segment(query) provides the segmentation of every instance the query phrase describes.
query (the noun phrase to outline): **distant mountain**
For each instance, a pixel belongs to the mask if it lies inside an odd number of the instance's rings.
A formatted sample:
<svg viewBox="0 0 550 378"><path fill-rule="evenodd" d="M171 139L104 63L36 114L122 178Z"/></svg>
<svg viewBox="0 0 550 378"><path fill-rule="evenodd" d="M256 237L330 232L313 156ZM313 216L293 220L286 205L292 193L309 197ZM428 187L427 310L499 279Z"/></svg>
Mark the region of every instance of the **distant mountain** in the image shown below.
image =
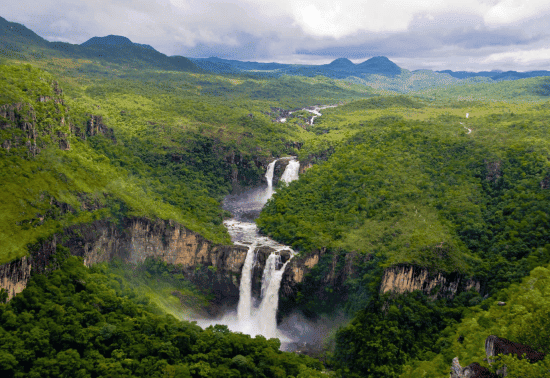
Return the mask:
<svg viewBox="0 0 550 378"><path fill-rule="evenodd" d="M346 58L339 58L324 66L330 69L339 70L354 70L356 66L353 62Z"/></svg>
<svg viewBox="0 0 550 378"><path fill-rule="evenodd" d="M149 45L134 43L127 38L122 36L111 35L104 37L94 37L80 45L61 42L50 42L44 39L23 25L10 22L0 17L0 56L25 60L31 58L41 58L52 56L68 58L85 59L110 63L122 64L136 68L151 68L156 69L197 72L202 71L195 64L185 57L177 56L169 57L159 52Z"/></svg>
<svg viewBox="0 0 550 378"><path fill-rule="evenodd" d="M196 65L204 69L213 71L211 72L227 73L243 71L269 71L282 69L290 65L272 62L270 63L265 63L244 61L230 60L214 57L210 57L208 58L190 58Z"/></svg>
<svg viewBox="0 0 550 378"><path fill-rule="evenodd" d="M80 45L84 47L97 46L109 47L136 46L152 50L159 52L151 46L146 44L141 44L132 42L129 38L123 36L113 35L109 35L104 37L93 37Z"/></svg>
<svg viewBox="0 0 550 378"><path fill-rule="evenodd" d="M46 45L48 41L39 36L31 30L21 24L10 22L0 16L0 39L4 42L18 42L25 43L33 45Z"/></svg>
<svg viewBox="0 0 550 378"><path fill-rule="evenodd" d="M364 73L375 74L379 74L387 76L392 76L401 74L401 68L394 63L386 57L380 56L371 58L364 62L357 65L356 66L357 69Z"/></svg>
<svg viewBox="0 0 550 378"><path fill-rule="evenodd" d="M445 70L441 71L436 71L440 73L445 73L450 75L456 78L463 79L473 77L486 77L490 78L495 81L511 80L515 80L534 77L545 76L550 76L550 71L534 71L524 72L510 71L504 72L499 70L491 71L474 72L462 71L458 71Z"/></svg>
<svg viewBox="0 0 550 378"><path fill-rule="evenodd" d="M298 65L292 64L270 63L246 62L211 57L209 58L191 58L192 61L200 67L211 72L222 73L233 73L238 72L266 76L275 76L288 75L312 77L320 75L336 79L344 79L352 76L356 76L376 74L386 76L393 76L401 74L402 69L386 57L375 57L359 64L355 64L348 59L344 58L339 58L328 64L322 65Z"/></svg>

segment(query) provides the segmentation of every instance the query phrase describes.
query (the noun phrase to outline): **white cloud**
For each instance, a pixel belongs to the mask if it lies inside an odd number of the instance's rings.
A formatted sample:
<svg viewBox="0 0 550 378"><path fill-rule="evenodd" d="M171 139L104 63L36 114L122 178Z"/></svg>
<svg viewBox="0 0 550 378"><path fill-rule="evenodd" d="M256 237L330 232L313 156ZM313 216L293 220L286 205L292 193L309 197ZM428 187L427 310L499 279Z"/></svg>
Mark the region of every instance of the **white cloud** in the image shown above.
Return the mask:
<svg viewBox="0 0 550 378"><path fill-rule="evenodd" d="M550 61L550 48L541 48L537 49L520 51L511 51L491 54L485 58L480 61L483 63L505 63L509 62L522 65L530 65L535 63L546 62Z"/></svg>
<svg viewBox="0 0 550 378"><path fill-rule="evenodd" d="M490 25L499 25L512 23L520 21L524 19L534 17L541 14L548 13L550 10L550 3L545 0L503 0L488 9L483 15L486 23Z"/></svg>
<svg viewBox="0 0 550 378"><path fill-rule="evenodd" d="M465 65L470 58L481 64L481 59L486 59L486 64L498 63L498 59L518 65L521 59L536 61L535 56L530 53L519 53L533 58L514 58L516 52L510 52L510 45L518 51L540 51L549 44L550 1L523 0L260 0L21 0L4 2L1 16L11 21L20 22L49 39L83 42L91 37L112 34L123 35L138 43L146 43L169 55L190 53L219 55L252 58L273 61L329 60L339 54L357 59L374 55L384 55L398 59L412 59L421 58L438 64L444 61L455 64L455 59L462 59ZM315 57L296 53L305 50L317 51Z"/></svg>

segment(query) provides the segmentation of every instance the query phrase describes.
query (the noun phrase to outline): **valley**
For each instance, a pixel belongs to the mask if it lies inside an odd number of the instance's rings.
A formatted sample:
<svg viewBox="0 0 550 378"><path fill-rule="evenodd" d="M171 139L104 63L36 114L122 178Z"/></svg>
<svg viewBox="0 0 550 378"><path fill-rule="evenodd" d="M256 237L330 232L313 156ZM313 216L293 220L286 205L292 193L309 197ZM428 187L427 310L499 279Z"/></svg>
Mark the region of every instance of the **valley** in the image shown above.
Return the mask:
<svg viewBox="0 0 550 378"><path fill-rule="evenodd" d="M490 334L526 345L547 356L550 262L550 112L547 77L509 74L514 79L452 72L410 72L381 56L356 65L345 58L317 67L168 56L118 35L93 39L82 45L47 42L26 27L1 20L0 107L0 374L17 377L322 377L447 377L456 356L464 367L476 362L493 371L501 366L487 362L484 341ZM511 377L541 377L550 369L550 356L535 363L509 355L502 357Z"/></svg>

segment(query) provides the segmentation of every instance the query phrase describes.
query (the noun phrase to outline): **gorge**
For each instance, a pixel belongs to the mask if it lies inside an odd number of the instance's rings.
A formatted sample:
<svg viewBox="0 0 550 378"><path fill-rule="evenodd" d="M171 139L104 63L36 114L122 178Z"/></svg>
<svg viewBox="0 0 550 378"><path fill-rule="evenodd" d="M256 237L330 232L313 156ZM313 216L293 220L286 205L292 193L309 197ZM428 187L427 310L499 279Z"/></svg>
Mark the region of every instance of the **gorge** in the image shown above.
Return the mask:
<svg viewBox="0 0 550 378"><path fill-rule="evenodd" d="M274 193L273 180L275 165L281 160L287 163L280 180L289 183L298 179L298 172L301 164L294 157L284 157L273 161L268 166L265 174L267 185L259 188L251 188L237 195L227 197L224 203L224 208L232 211L235 217L224 222L229 231L233 244L249 248L242 268L239 290L239 300L236 313L232 310L217 319L196 319L197 323L204 327L215 324L223 324L228 326L230 330L253 335L261 335L267 338L278 338L285 341L291 341L288 336L281 333L277 328L277 313L281 281L287 265L291 260L295 253L290 247L281 244L265 236L259 234L257 227L253 221L264 205ZM261 279L261 287L257 297L253 295L253 289L254 267L259 264L258 251L269 252L263 268Z"/></svg>

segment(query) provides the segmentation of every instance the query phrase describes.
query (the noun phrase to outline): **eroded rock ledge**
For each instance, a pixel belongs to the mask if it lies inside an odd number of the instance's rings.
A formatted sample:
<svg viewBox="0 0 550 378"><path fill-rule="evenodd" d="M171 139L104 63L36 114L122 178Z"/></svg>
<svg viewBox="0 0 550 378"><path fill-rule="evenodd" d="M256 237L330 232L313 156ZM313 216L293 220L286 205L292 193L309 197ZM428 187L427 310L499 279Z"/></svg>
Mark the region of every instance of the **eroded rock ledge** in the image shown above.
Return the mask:
<svg viewBox="0 0 550 378"><path fill-rule="evenodd" d="M118 258L128 263L141 263L148 257L158 258L170 264L179 265L186 277L198 284L206 284L213 289L215 295L230 303L238 301L240 276L248 248L240 246L224 246L215 244L175 222L158 220L154 221L143 218L125 219L123 223L118 225L104 220L70 227L32 248L28 256L0 266L0 287L6 289L10 298L24 289L29 279L31 270L40 272L44 271L59 244L69 248L72 254L83 257L85 265L90 266L94 264Z"/></svg>
<svg viewBox="0 0 550 378"><path fill-rule="evenodd" d="M442 297L453 298L458 292L467 291L473 289L480 293L481 287L480 281L470 279L459 273L453 273L433 272L428 269L416 266L403 264L387 268L384 273L380 287L380 293L394 292L400 294L420 290L434 299Z"/></svg>

